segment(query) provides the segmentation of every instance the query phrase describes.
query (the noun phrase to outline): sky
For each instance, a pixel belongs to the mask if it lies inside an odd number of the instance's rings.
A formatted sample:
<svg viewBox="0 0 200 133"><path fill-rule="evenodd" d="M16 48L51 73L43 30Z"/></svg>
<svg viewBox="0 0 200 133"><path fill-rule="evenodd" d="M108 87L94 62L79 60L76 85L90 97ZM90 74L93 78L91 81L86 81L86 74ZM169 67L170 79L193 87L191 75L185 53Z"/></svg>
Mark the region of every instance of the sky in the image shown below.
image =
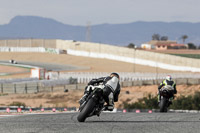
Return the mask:
<svg viewBox="0 0 200 133"><path fill-rule="evenodd" d="M65 24L74 25L78 25L83 26L89 24L94 25L106 23L113 24L121 24L134 22L139 21L153 21L172 22L176 21L183 22L200 22L200 0L0 0L0 25L9 23L12 18L19 15L24 16L37 16L54 19Z"/></svg>

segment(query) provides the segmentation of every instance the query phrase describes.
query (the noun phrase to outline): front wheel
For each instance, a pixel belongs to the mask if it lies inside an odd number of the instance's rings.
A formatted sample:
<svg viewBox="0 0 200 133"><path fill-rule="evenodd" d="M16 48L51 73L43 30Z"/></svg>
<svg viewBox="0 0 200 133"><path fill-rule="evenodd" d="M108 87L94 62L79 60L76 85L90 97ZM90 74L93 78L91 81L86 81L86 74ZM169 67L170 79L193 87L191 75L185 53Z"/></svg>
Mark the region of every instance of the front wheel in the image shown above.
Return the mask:
<svg viewBox="0 0 200 133"><path fill-rule="evenodd" d="M94 109L95 105L95 102L93 98L91 98L86 104L84 108L82 110L78 115L77 120L80 122L84 122L85 120Z"/></svg>
<svg viewBox="0 0 200 133"><path fill-rule="evenodd" d="M167 112L167 98L163 97L161 100L160 105L160 112Z"/></svg>

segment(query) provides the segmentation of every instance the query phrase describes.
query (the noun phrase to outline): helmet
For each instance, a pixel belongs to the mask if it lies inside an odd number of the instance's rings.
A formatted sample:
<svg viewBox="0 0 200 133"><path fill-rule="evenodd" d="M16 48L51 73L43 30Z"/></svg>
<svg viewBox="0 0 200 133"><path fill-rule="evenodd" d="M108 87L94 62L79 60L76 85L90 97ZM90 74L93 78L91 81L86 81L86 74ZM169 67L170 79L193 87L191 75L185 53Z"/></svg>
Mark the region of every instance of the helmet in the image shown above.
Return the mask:
<svg viewBox="0 0 200 133"><path fill-rule="evenodd" d="M167 75L166 78L167 81L171 81L172 79L173 78L169 75Z"/></svg>
<svg viewBox="0 0 200 133"><path fill-rule="evenodd" d="M119 80L120 77L118 73L113 72L113 73L110 74L110 77L112 75L117 77Z"/></svg>

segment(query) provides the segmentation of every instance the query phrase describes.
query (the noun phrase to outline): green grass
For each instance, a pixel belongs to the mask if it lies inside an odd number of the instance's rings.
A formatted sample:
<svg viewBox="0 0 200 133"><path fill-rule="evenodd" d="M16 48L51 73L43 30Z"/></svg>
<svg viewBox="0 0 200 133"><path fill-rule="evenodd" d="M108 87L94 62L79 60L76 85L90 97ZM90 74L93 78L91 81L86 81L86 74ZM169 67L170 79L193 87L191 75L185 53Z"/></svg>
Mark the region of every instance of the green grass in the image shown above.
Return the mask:
<svg viewBox="0 0 200 133"><path fill-rule="evenodd" d="M172 55L184 57L191 58L200 59L200 54L170 54Z"/></svg>

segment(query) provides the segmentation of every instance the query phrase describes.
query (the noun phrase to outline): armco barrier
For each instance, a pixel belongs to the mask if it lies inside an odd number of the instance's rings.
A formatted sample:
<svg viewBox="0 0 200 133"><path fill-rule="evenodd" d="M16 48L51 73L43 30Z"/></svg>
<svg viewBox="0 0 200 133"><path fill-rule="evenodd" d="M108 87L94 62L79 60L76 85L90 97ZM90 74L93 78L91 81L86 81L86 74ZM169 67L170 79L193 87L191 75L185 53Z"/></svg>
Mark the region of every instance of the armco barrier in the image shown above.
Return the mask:
<svg viewBox="0 0 200 133"><path fill-rule="evenodd" d="M85 89L85 88L87 84L77 84L77 89Z"/></svg>
<svg viewBox="0 0 200 133"><path fill-rule="evenodd" d="M49 86L41 84L39 80L38 82L38 83L23 83L25 82L15 84L11 83L0 83L0 92L3 93L14 94L12 93L21 94L35 93L44 92L53 92L63 90L61 91L70 90L78 89L82 90L86 87L87 83L77 84L70 84L68 83L60 85L55 82L55 84L52 84ZM123 87L139 86L148 85L159 85L162 81L162 79L158 79L160 80L140 80L126 81L120 82L122 88ZM177 78L175 81L177 85L199 85L200 83L200 79L191 79L193 78L184 79Z"/></svg>
<svg viewBox="0 0 200 133"><path fill-rule="evenodd" d="M188 84L188 79L175 79L176 84L179 85L184 84Z"/></svg>
<svg viewBox="0 0 200 133"><path fill-rule="evenodd" d="M143 81L141 80L135 80L137 81L133 81L133 86L142 86L143 85Z"/></svg>
<svg viewBox="0 0 200 133"><path fill-rule="evenodd" d="M154 85L154 80L144 80L142 83L142 85Z"/></svg>
<svg viewBox="0 0 200 133"><path fill-rule="evenodd" d="M187 82L188 85L196 85L200 83L200 79L188 79Z"/></svg>
<svg viewBox="0 0 200 133"><path fill-rule="evenodd" d="M125 82L121 82L121 85L124 87L129 87L133 86L133 82L131 81L123 81Z"/></svg>

